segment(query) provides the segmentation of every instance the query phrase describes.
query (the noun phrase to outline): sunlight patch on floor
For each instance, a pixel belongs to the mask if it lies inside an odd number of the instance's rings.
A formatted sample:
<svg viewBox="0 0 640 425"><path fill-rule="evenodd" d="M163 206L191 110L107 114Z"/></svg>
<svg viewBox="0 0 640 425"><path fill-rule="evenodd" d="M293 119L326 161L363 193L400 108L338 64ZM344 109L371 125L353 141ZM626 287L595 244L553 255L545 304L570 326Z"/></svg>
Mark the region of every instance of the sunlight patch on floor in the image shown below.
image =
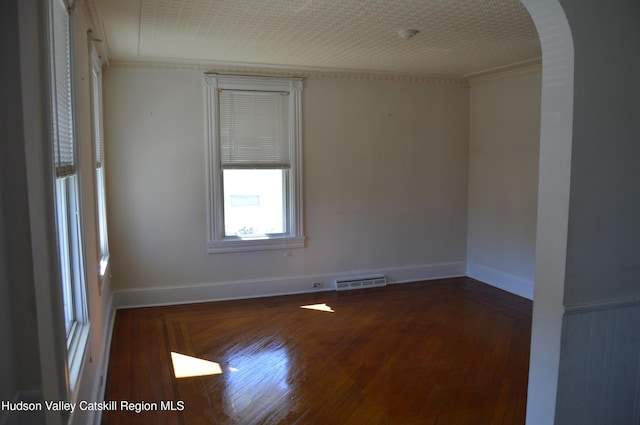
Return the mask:
<svg viewBox="0 0 640 425"><path fill-rule="evenodd" d="M301 306L301 308L306 309L321 311L327 312L331 312L331 313L335 312L332 308L325 303L321 303L323 304L318 304Z"/></svg>
<svg viewBox="0 0 640 425"><path fill-rule="evenodd" d="M171 356L174 370L174 374L176 378L203 376L221 374L222 372L220 365L218 363L178 353L174 352L171 352Z"/></svg>

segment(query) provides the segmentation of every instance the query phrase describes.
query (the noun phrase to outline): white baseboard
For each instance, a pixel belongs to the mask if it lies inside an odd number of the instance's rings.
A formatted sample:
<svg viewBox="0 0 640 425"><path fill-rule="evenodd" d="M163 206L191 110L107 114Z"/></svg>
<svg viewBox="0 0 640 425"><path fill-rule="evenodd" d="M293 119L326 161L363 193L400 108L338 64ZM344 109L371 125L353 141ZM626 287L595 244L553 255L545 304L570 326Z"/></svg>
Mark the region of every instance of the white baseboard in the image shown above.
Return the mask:
<svg viewBox="0 0 640 425"><path fill-rule="evenodd" d="M466 265L466 275L469 277L511 293L528 299L533 301L534 291L534 285L533 281L525 279L488 267L469 262Z"/></svg>
<svg viewBox="0 0 640 425"><path fill-rule="evenodd" d="M309 275L277 278L208 283L185 285L170 287L157 287L141 289L128 289L113 291L113 309L136 307L180 304L273 296L326 291L333 290L333 283L336 278L361 275L384 274L390 284L466 276L466 262L453 262L440 264L358 271L350 271L332 274ZM322 288L312 289L312 282L323 281Z"/></svg>
<svg viewBox="0 0 640 425"><path fill-rule="evenodd" d="M92 394L92 400L98 402L104 400L106 379L108 371L111 342L115 317L115 309L113 306L114 293L110 293L104 309L105 315L103 325L103 329L99 362L100 373L95 377L94 388ZM88 424L101 425L102 411L92 411L92 416L89 417Z"/></svg>
<svg viewBox="0 0 640 425"><path fill-rule="evenodd" d="M113 294L109 294L108 298L104 301L103 310L104 315L103 319L102 334L100 344L99 356L97 360L97 370L91 384L91 391L89 396L81 396L73 401L78 402L82 400L89 402L99 402L104 400L105 386L108 369L111 341L115 316L115 310L113 307ZM97 410L91 410L80 412L77 408L69 418L68 423L74 425L86 424L93 425L100 425L102 418L102 412ZM108 294L108 285L102 287L103 296Z"/></svg>

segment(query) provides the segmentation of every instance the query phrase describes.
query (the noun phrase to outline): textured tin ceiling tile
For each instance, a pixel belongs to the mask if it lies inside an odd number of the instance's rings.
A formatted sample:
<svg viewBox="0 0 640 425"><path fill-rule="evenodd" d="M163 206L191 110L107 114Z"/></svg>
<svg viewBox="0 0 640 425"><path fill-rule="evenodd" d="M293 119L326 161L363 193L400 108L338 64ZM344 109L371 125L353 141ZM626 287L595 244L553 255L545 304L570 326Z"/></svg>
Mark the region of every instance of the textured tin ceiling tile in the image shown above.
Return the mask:
<svg viewBox="0 0 640 425"><path fill-rule="evenodd" d="M208 62L218 64L312 68L434 75L465 75L501 67L538 60L542 54L534 25L523 5L516 0L292 0L90 0L94 4L104 25L112 61ZM411 39L403 39L396 32L402 29L416 29L420 32Z"/></svg>

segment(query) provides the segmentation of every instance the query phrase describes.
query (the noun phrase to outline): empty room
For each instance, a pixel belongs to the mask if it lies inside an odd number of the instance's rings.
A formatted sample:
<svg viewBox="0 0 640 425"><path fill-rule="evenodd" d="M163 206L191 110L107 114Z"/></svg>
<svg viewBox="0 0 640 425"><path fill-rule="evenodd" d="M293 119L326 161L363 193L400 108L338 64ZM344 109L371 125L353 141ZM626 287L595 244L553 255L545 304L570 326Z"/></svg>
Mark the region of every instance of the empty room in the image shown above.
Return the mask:
<svg viewBox="0 0 640 425"><path fill-rule="evenodd" d="M102 72L110 255L116 315L106 390L107 399L184 400L184 411L160 416L227 423L410 423L416 421L510 423L524 420L528 342L512 352L499 347L529 340L530 306L517 300L497 317L455 300L445 307L454 322L469 313L472 323L492 319L470 339L455 325L449 329L436 304L399 307L390 316L408 315L401 323L381 315L394 306L393 294L373 289L375 296L353 292L335 299L323 294L345 281L363 288L376 278L391 285L467 275L497 280L531 299L533 286L540 104L540 48L534 26L522 4L505 4L500 19L494 10L465 10L443 4L287 3L226 4L217 2L156 4L144 3L134 29L118 28L117 4L96 4L109 44L137 45L137 57L109 54L110 66ZM161 311L163 335L153 333L154 324L145 319L126 324L123 308L309 292L320 294L312 299L267 301L279 307L249 304L244 309L267 310L225 317L214 303L192 319ZM217 363L221 372L201 377L173 378L170 370L147 370L144 364L171 366L170 352ZM271 130L259 122L272 92L284 118L285 148L271 142ZM506 34L499 49L511 51L502 59L489 59L494 27ZM138 414L155 417L153 412L130 412L105 413L105 423L119 423ZM220 65L180 63L175 55L218 60ZM464 298L469 285L451 280L452 297ZM310 313L299 306L319 304L335 310ZM410 298L450 298L417 290ZM435 354L422 349L448 343L454 346ZM465 365L472 350L474 358L491 357L476 365ZM501 328L515 308L526 312ZM509 342L491 342L498 334L513 335ZM401 347L401 340L410 345L396 351L381 350L387 345ZM510 376L487 376L495 369L509 371ZM141 35L132 41L121 37L129 31ZM367 306L346 307L362 297ZM164 382L153 377L168 372L171 379ZM481 46L475 32L488 33ZM457 367L470 373L455 379Z"/></svg>
<svg viewBox="0 0 640 425"><path fill-rule="evenodd" d="M635 246L633 216L604 206L627 202L623 181L633 181L635 168L614 166L632 156L616 152L606 164L593 166L598 144L586 142L623 116L610 101L601 121L590 119L587 100L574 107L574 91L587 99L608 99L609 93L587 91L586 74L572 73L598 56L573 47L592 44L584 25L610 9L603 5L585 11L568 0L486 1L300 1L28 0L3 4L4 80L15 81L4 101L0 218L3 340L0 423L102 424L472 424L621 423L637 423L638 362L634 321L639 315L630 254ZM621 121L611 148L628 146L638 127ZM627 17L611 12L631 32ZM601 169L602 186L589 178ZM604 273L618 263L621 271Z"/></svg>

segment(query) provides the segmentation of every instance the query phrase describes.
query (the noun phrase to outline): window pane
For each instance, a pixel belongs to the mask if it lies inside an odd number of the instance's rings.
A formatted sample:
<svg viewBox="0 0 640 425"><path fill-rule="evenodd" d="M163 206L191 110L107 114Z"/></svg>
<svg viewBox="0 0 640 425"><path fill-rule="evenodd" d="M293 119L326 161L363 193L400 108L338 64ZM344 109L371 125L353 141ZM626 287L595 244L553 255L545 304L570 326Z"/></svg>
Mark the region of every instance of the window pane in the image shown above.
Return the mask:
<svg viewBox="0 0 640 425"><path fill-rule="evenodd" d="M247 238L286 233L285 206L286 199L284 192L287 170L277 169L268 170L223 170L224 220L225 236L247 237Z"/></svg>
<svg viewBox="0 0 640 425"><path fill-rule="evenodd" d="M56 206L58 242L62 284L63 306L65 322L65 327L68 335L71 329L71 325L75 319L74 310L72 282L72 274L70 238L68 198L67 178L57 178L55 187L56 193Z"/></svg>
<svg viewBox="0 0 640 425"><path fill-rule="evenodd" d="M109 253L108 246L107 226L106 215L105 185L104 178L104 167L96 168L96 189L97 193L96 195L97 201L98 231L101 257L103 258L107 257Z"/></svg>

